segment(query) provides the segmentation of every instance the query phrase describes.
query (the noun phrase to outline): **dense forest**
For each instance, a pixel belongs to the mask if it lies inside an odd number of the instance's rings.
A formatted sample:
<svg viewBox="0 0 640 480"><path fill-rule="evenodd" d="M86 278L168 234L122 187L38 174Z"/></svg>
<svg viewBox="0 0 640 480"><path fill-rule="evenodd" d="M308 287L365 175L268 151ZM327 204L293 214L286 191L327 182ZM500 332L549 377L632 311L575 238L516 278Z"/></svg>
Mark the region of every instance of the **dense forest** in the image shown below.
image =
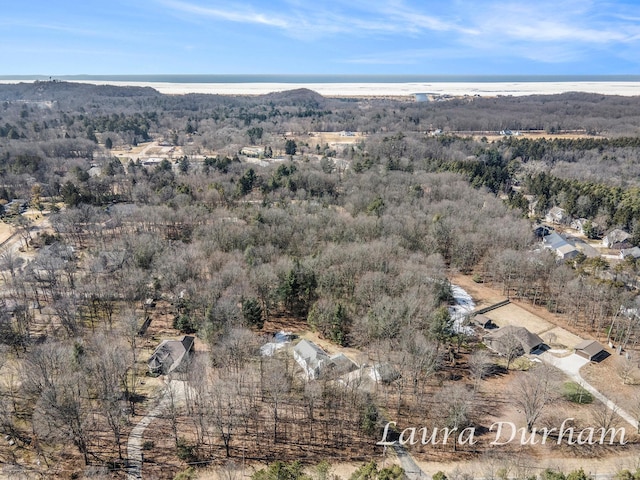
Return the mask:
<svg viewBox="0 0 640 480"><path fill-rule="evenodd" d="M96 476L121 478L126 468L126 440L134 418L149 400L145 372L152 341L137 334L145 318L165 314L175 332L196 335L202 352L181 378L190 384L183 415L176 406L166 421L172 452L159 454L194 463L244 455L263 461L300 459L292 445L308 444L308 461L329 458L366 460L386 412L404 412L405 419L448 423L457 411L456 425L480 424L492 398L479 389L465 400L453 378L485 378L487 360L450 318L450 273L469 274L515 298L567 316L569 327L611 337L632 349L640 338L638 316L618 316L621 307L636 308L634 285L640 265L632 258L616 265L614 277L605 261L583 258L565 263L537 245L533 227L553 205L600 225L603 232L620 226L640 245L640 99L575 93L554 96L467 98L427 103L382 99L330 99L304 89L261 96L162 95L150 88L117 88L58 82L37 82L32 84L0 85L0 200L4 221L16 234L1 250L0 344L5 380L0 387L0 426L19 448L0 448L1 462L27 474L43 473L67 462L73 467L56 471L61 476L94 468ZM391 364L404 375L376 391L300 382L289 359L256 355L268 332L283 327L311 329L332 345L356 349L368 359ZM180 154L159 156L151 163L127 154L151 142ZM313 132L358 132L356 140L336 146L314 140ZM487 136L503 129L547 131L547 137L506 136L490 141ZM551 137L566 130L584 132L576 138ZM460 355L469 356L466 371L455 364ZM17 200L35 214L21 216ZM259 159L246 154L245 148L255 148ZM430 392L429 409L420 400Z"/></svg>

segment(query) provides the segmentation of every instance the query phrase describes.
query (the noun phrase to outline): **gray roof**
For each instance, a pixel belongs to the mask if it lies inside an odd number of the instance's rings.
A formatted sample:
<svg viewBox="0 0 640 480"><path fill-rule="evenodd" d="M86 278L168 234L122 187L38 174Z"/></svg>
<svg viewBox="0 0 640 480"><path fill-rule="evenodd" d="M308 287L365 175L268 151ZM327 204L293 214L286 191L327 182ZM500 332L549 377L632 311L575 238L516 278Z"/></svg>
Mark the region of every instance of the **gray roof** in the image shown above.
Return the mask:
<svg viewBox="0 0 640 480"><path fill-rule="evenodd" d="M352 371L358 368L356 364L342 353L330 357L325 351L313 342L303 339L294 348L294 355L297 355L297 359L300 364L300 359L304 363L303 367L307 372L307 377L316 378L327 373L334 375L341 375Z"/></svg>
<svg viewBox="0 0 640 480"><path fill-rule="evenodd" d="M330 358L324 350L314 343L310 341L303 339L294 347L294 350L297 354L308 362L316 361Z"/></svg>
<svg viewBox="0 0 640 480"><path fill-rule="evenodd" d="M563 258L577 255L578 250L560 235L557 233L553 232L543 237L543 243L545 247L555 250L557 255Z"/></svg>
<svg viewBox="0 0 640 480"><path fill-rule="evenodd" d="M555 249L568 245L568 242L561 236L557 232L553 232L548 235L544 236L543 243L550 248Z"/></svg>
<svg viewBox="0 0 640 480"><path fill-rule="evenodd" d="M294 356L297 356L297 360L306 371L308 377L317 378L320 374L320 368L322 364L329 360L327 353L314 343L307 340L303 339L294 347Z"/></svg>
<svg viewBox="0 0 640 480"><path fill-rule="evenodd" d="M485 327L491 324L492 324L492 320L486 316L482 314L478 314L473 317L474 322L479 325L483 327Z"/></svg>
<svg viewBox="0 0 640 480"><path fill-rule="evenodd" d="M334 374L340 375L346 373L356 370L359 367L353 361L343 354L341 353L335 355L331 357L328 366Z"/></svg>
<svg viewBox="0 0 640 480"><path fill-rule="evenodd" d="M179 368L184 358L191 350L194 342L194 336L183 336L181 340L164 340L156 349L148 361L148 366L151 373L162 373L167 374Z"/></svg>
<svg viewBox="0 0 640 480"><path fill-rule="evenodd" d="M575 350L580 351L588 355L590 359L596 356L606 349L598 342L594 340L584 340L575 346Z"/></svg>
<svg viewBox="0 0 640 480"><path fill-rule="evenodd" d="M538 347L544 344L544 342L540 336L527 330L526 328L513 325L507 325L490 334L485 337L494 345L499 344L499 340L509 335L514 336L520 343L525 353L529 353Z"/></svg>
<svg viewBox="0 0 640 480"><path fill-rule="evenodd" d="M637 246L632 248L626 249L622 249L621 252L621 256L624 258L631 256L634 258L640 258L640 247Z"/></svg>
<svg viewBox="0 0 640 480"><path fill-rule="evenodd" d="M615 229L606 234L603 243L610 245L623 242L629 239L632 235L625 231L620 229Z"/></svg>

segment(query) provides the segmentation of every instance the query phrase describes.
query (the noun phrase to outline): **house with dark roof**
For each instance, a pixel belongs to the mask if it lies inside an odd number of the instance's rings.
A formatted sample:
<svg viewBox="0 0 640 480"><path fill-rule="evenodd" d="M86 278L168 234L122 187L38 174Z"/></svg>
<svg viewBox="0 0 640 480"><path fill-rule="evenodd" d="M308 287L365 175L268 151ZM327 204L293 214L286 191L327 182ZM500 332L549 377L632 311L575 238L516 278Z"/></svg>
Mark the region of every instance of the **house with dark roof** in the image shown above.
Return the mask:
<svg viewBox="0 0 640 480"><path fill-rule="evenodd" d="M508 325L486 335L483 340L486 345L493 350L502 355L506 355L513 351L514 344L518 347L522 354L530 354L547 347L541 337L525 328L512 325Z"/></svg>
<svg viewBox="0 0 640 480"><path fill-rule="evenodd" d="M610 355L600 343L594 340L584 340L575 346L574 349L575 353L580 356L594 362L599 362L601 361Z"/></svg>
<svg viewBox="0 0 640 480"><path fill-rule="evenodd" d="M157 374L167 374L180 369L186 365L186 360L192 351L195 337L191 336L183 336L181 340L164 340L156 349L148 361L148 366L150 373Z"/></svg>

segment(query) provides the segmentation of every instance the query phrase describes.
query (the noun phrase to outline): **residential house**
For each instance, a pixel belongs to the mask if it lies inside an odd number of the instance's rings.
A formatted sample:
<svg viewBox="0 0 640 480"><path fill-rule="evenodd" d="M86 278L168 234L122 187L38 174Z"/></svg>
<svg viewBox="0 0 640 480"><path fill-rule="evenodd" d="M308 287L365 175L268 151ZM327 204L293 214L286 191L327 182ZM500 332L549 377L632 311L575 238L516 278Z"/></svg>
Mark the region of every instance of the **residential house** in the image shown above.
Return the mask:
<svg viewBox="0 0 640 480"><path fill-rule="evenodd" d="M570 227L576 230L584 235L595 232L597 235L600 229L599 224L588 219L584 218L578 218L580 219L575 219L571 221ZM590 226L591 232L585 232L585 226Z"/></svg>
<svg viewBox="0 0 640 480"><path fill-rule="evenodd" d="M640 258L640 247L636 246L631 248L626 249L622 249L620 252L620 257L621 259L625 259L629 257L636 259Z"/></svg>
<svg viewBox="0 0 640 480"><path fill-rule="evenodd" d="M541 337L531 332L525 328L512 325L508 325L486 335L483 340L487 346L501 355L505 355L512 351L514 344L518 346L521 354L531 354L538 350L546 348L545 344Z"/></svg>
<svg viewBox="0 0 640 480"><path fill-rule="evenodd" d="M528 215L531 217L535 216L536 214L537 207L539 203L539 201L535 195L524 195L524 197L528 202Z"/></svg>
<svg viewBox="0 0 640 480"><path fill-rule="evenodd" d="M10 202L4 205L4 214L9 216L23 214L27 209L28 205L28 201L24 199L15 199Z"/></svg>
<svg viewBox="0 0 640 480"><path fill-rule="evenodd" d="M559 207L555 206L550 209L545 216L545 220L549 223L558 224L570 224L570 217L565 210Z"/></svg>
<svg viewBox="0 0 640 480"><path fill-rule="evenodd" d="M603 246L607 248L614 249L627 249L632 247L630 240L632 236L627 232L623 230L619 229L614 229L605 235L603 239Z"/></svg>
<svg viewBox="0 0 640 480"><path fill-rule="evenodd" d="M579 251L571 244L559 234L555 232L553 232L543 237L543 247L554 251L559 258L565 260L573 258L578 255Z"/></svg>
<svg viewBox="0 0 640 480"><path fill-rule="evenodd" d="M592 340L584 340L575 346L574 349L575 353L580 356L594 362L599 362L609 356L609 354L605 349L599 342Z"/></svg>
<svg viewBox="0 0 640 480"><path fill-rule="evenodd" d="M293 355L295 360L303 369L309 379L315 379L319 377L321 372L321 368L329 361L329 355L321 348L314 343L303 339L294 348Z"/></svg>
<svg viewBox="0 0 640 480"><path fill-rule="evenodd" d="M156 349L148 361L148 366L150 373L157 374L167 374L184 367L187 359L193 348L194 341L195 337L191 336L183 336L181 340L164 340Z"/></svg>
<svg viewBox="0 0 640 480"><path fill-rule="evenodd" d="M346 374L359 368L356 364L343 354L338 354L330 357L325 351L313 342L303 339L294 347L293 354L295 360L303 369L308 379L316 379L322 376L337 376Z"/></svg>

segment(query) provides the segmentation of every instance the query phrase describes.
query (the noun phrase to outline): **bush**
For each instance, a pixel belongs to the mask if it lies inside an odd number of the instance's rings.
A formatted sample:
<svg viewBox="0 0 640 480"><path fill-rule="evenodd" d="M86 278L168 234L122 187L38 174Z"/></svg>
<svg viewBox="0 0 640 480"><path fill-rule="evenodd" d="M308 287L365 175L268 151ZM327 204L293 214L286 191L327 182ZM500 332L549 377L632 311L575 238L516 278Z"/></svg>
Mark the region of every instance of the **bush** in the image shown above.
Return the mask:
<svg viewBox="0 0 640 480"><path fill-rule="evenodd" d="M185 470L181 472L180 472L174 476L174 480L194 480L197 478L197 474L195 469L192 467L190 467Z"/></svg>
<svg viewBox="0 0 640 480"><path fill-rule="evenodd" d="M568 400L574 403L583 404L589 404L593 402L593 397L591 393L578 384L574 382L566 382L564 385L564 389L563 396Z"/></svg>
<svg viewBox="0 0 640 480"><path fill-rule="evenodd" d="M441 471L437 471L432 477L432 480L448 480L447 477L445 473Z"/></svg>
<svg viewBox="0 0 640 480"><path fill-rule="evenodd" d="M303 473L303 465L298 461L288 463L280 461L277 461L269 465L269 467L256 471L251 477L252 480L312 480L309 476Z"/></svg>
<svg viewBox="0 0 640 480"><path fill-rule="evenodd" d="M547 468L540 474L541 480L566 480L566 479L565 475L561 472L557 472Z"/></svg>
<svg viewBox="0 0 640 480"><path fill-rule="evenodd" d="M190 316L183 314L184 315L179 315L175 317L173 323L173 327L183 333L187 334L191 334L196 332L197 330L194 325Z"/></svg>
<svg viewBox="0 0 640 480"><path fill-rule="evenodd" d="M181 437L178 440L176 445L178 458L186 462L192 462L197 461L196 446L188 443L185 439Z"/></svg>

